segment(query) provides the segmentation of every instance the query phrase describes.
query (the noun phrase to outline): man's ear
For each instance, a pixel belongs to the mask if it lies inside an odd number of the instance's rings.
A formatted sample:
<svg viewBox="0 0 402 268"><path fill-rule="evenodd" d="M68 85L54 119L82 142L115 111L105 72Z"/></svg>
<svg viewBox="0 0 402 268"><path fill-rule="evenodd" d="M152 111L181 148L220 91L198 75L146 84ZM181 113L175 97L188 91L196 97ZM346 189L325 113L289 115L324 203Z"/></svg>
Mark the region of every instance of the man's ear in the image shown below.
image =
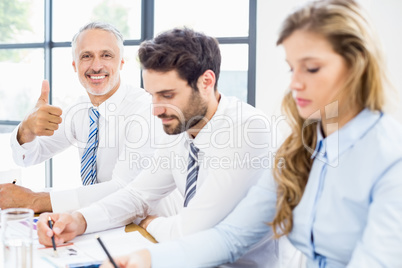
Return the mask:
<svg viewBox="0 0 402 268"><path fill-rule="evenodd" d="M122 70L124 63L125 63L124 58L121 59L120 70Z"/></svg>
<svg viewBox="0 0 402 268"><path fill-rule="evenodd" d="M200 76L199 87L200 90L204 91L210 93L208 92L214 91L216 80L215 74L213 71L208 69Z"/></svg>
<svg viewBox="0 0 402 268"><path fill-rule="evenodd" d="M77 72L76 64L74 60L73 59L72 65L75 72Z"/></svg>

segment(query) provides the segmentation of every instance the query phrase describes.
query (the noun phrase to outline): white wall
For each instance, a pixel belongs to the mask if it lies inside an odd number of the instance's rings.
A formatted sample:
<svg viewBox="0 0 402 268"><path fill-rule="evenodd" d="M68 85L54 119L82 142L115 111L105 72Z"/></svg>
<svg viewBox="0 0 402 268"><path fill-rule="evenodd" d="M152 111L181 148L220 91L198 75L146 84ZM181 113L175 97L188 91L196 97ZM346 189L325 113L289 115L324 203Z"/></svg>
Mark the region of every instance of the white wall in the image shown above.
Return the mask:
<svg viewBox="0 0 402 268"><path fill-rule="evenodd" d="M272 0L258 0L257 5L257 55L256 106L270 116L275 114L278 115L280 110L280 103L289 81L289 69L286 63L282 48L275 45L278 31L281 23L291 9L300 4L306 2L306 0L284 0L280 1ZM401 97L402 93L402 0L360 0L361 4L367 9L373 21L376 28L386 56L389 78ZM402 101L400 96L394 106L392 114L402 123Z"/></svg>

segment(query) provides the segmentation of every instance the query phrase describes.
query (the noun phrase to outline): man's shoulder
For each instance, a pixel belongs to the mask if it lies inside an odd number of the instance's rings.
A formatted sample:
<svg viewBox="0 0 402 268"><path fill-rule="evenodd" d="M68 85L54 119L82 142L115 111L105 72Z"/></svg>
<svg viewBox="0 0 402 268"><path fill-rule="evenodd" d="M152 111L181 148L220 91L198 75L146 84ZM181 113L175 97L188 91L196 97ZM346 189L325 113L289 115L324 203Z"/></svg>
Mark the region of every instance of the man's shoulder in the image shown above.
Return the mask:
<svg viewBox="0 0 402 268"><path fill-rule="evenodd" d="M151 96L144 89L130 85L125 84L127 85L122 85L124 92L124 96L121 105L128 109L133 110L139 111L140 110L146 110L150 109L151 103Z"/></svg>
<svg viewBox="0 0 402 268"><path fill-rule="evenodd" d="M231 118L235 122L242 124L254 119L267 120L267 116L262 111L247 103L235 97L230 97L222 96L223 105L221 112L216 115L221 115L224 117Z"/></svg>
<svg viewBox="0 0 402 268"><path fill-rule="evenodd" d="M127 100L133 102L141 102L145 101L149 102L151 100L150 98L150 94L149 94L143 89L139 87L136 87L132 85L128 84L124 84L121 86L123 91L125 91L125 95L124 100Z"/></svg>

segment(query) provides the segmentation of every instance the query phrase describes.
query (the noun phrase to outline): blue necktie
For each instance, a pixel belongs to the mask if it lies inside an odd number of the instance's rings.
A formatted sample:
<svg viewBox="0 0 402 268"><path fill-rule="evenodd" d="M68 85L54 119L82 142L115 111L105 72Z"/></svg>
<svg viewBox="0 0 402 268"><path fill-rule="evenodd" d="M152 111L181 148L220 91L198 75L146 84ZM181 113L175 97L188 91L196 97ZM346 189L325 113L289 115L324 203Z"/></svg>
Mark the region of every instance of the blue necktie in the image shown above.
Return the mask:
<svg viewBox="0 0 402 268"><path fill-rule="evenodd" d="M93 107L89 109L89 115L90 121L88 141L81 161L81 176L83 185L89 185L97 183L96 176L96 160L98 144L98 132L99 116L99 112Z"/></svg>
<svg viewBox="0 0 402 268"><path fill-rule="evenodd" d="M188 207L187 206L189 202L194 196L196 192L196 185L198 174L199 169L198 160L198 155L199 149L195 147L194 143L190 143L189 161L188 166L188 173L186 183L186 189L185 194L184 207Z"/></svg>

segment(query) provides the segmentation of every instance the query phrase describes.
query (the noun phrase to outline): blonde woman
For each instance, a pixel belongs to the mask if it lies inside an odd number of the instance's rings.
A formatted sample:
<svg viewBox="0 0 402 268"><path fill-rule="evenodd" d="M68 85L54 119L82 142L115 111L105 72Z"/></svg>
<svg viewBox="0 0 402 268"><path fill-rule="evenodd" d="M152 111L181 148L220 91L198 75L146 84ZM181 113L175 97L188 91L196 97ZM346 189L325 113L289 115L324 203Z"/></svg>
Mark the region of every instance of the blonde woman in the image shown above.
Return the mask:
<svg viewBox="0 0 402 268"><path fill-rule="evenodd" d="M287 236L293 245L307 256L307 267L402 267L402 127L383 112L385 103L386 83L382 58L376 38L368 21L358 4L351 0L325 0L308 3L287 17L283 24L277 44L283 45L292 74L289 90L283 101L283 110L287 115L292 132L279 149L272 178L263 178L227 218L213 229L186 238L180 241L158 245L119 259L122 267L137 267L125 265L135 262L133 258L141 257L145 267L170 267L198 267L211 266L234 261L272 229L275 237Z"/></svg>

